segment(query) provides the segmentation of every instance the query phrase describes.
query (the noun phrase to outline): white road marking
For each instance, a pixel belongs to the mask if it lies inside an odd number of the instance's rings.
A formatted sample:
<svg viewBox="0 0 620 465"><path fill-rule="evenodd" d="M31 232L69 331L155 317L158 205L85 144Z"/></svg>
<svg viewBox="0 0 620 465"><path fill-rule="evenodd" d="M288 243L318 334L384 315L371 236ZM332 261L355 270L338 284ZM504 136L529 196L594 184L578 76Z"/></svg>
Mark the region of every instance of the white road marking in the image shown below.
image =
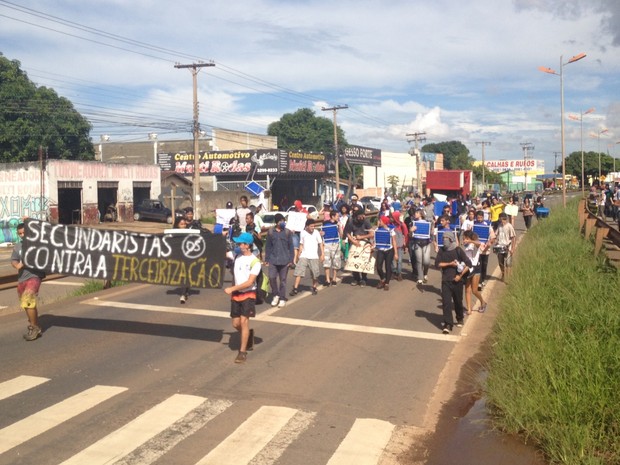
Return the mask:
<svg viewBox="0 0 620 465"><path fill-rule="evenodd" d="M132 451L167 428L204 402L205 398L187 395L176 394L150 409L129 423L65 461L60 465L101 465L113 463Z"/></svg>
<svg viewBox="0 0 620 465"><path fill-rule="evenodd" d="M127 390L127 388L110 386L95 386L36 413L0 430L0 454L37 436L108 399Z"/></svg>
<svg viewBox="0 0 620 465"><path fill-rule="evenodd" d="M81 282L67 282L59 280L51 280L49 281L45 281L45 285L48 286L52 285L63 286L74 286L79 287L77 286L81 286L84 284Z"/></svg>
<svg viewBox="0 0 620 465"><path fill-rule="evenodd" d="M8 306L0 306L0 310L8 308Z"/></svg>
<svg viewBox="0 0 620 465"><path fill-rule="evenodd" d="M378 464L381 456L391 437L394 427L391 423L385 421L373 419L356 419L351 429L327 464L328 465L374 465Z"/></svg>
<svg viewBox="0 0 620 465"><path fill-rule="evenodd" d="M266 315L260 314L254 319L258 321L298 326L312 327L316 328L358 332L364 333L434 340L448 342L455 342L459 340L461 336L399 329L395 328L376 327L343 323L339 323L325 322L301 319L272 316L267 309ZM109 301L108 300L90 299L81 303L96 306L162 312L215 317L230 319L229 312L225 311L206 310L152 305Z"/></svg>
<svg viewBox="0 0 620 465"><path fill-rule="evenodd" d="M269 443L297 412L297 410L284 407L262 406L223 441L195 465L214 465L231 464L240 465L247 464Z"/></svg>
<svg viewBox="0 0 620 465"><path fill-rule="evenodd" d="M11 380L0 383L0 400L7 398L37 386L48 381L48 378L22 375Z"/></svg>

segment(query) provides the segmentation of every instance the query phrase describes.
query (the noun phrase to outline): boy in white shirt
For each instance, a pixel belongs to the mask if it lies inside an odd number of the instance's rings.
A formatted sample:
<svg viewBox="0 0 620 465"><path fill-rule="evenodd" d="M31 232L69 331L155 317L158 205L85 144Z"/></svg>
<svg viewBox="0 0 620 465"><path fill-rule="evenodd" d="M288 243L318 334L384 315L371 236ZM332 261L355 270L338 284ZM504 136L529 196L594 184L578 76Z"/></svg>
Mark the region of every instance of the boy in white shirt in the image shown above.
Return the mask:
<svg viewBox="0 0 620 465"><path fill-rule="evenodd" d="M240 333L240 348L234 363L245 363L247 356L247 350L252 350L253 342L253 330L249 330L249 318L255 316L256 293L257 289L256 280L261 270L261 261L252 254L252 249L254 238L250 233L245 232L232 239L238 244L242 253L236 257L233 267L235 285L225 288L224 291L231 296L231 310L232 326Z"/></svg>
<svg viewBox="0 0 620 465"><path fill-rule="evenodd" d="M305 277L306 268L310 269L312 280L312 294L316 296L317 292L318 279L320 272L320 265L324 260L324 246L323 241L319 232L315 230L314 220L308 219L306 222L305 228L300 235L300 244L298 257L295 266L294 274L295 278L294 287L290 294L292 297L299 293L298 287L302 277Z"/></svg>

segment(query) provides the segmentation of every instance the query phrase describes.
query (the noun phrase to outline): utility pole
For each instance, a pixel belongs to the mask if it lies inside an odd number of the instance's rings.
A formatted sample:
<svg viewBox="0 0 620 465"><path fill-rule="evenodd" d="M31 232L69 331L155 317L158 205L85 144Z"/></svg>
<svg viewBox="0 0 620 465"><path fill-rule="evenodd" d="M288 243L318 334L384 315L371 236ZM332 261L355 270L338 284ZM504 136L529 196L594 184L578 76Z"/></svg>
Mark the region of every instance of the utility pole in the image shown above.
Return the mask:
<svg viewBox="0 0 620 465"><path fill-rule="evenodd" d="M407 133L405 137L413 137L413 139L408 141L409 143L413 141L414 143L414 147L413 154L416 158L416 175L417 179L416 186L418 195L422 196L421 169L421 154L418 148L418 142L422 142L426 141L426 138L420 136L424 136L427 134L424 132Z"/></svg>
<svg viewBox="0 0 620 465"><path fill-rule="evenodd" d="M340 193L340 187L339 164L338 142L337 125L337 111L341 109L348 109L348 105L338 105L331 107L322 107L322 111L333 111L334 144L335 166L335 171L336 179L335 177L336 189L336 194Z"/></svg>
<svg viewBox="0 0 620 465"><path fill-rule="evenodd" d="M190 69L193 80L193 135L194 157L194 209L196 218L201 219L200 204L200 171L199 167L200 163L199 144L200 131L199 114L197 87L197 75L201 68L215 66L214 62L206 63L201 62L184 65L178 63L174 65L175 68L180 69Z"/></svg>
<svg viewBox="0 0 620 465"><path fill-rule="evenodd" d="M481 142L476 142L476 145L481 145L482 147L482 183L485 190L486 190L485 175L485 169L486 171L485 162L485 146L490 146L492 142L484 141L479 141Z"/></svg>
<svg viewBox="0 0 620 465"><path fill-rule="evenodd" d="M530 150L534 150L534 146L531 142L527 142L525 143L521 143L522 148L524 153L524 164L523 168L524 172L524 191L527 191L527 169L526 165L527 161L530 157L529 158L528 151Z"/></svg>

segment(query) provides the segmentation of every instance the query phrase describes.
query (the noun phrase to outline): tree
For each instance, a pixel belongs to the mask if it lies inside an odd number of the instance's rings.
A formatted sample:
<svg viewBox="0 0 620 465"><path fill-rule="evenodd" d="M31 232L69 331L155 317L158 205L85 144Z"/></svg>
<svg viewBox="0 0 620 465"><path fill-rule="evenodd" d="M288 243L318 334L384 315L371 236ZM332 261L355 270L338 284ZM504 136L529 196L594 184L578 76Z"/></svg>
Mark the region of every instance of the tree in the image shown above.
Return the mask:
<svg viewBox="0 0 620 465"><path fill-rule="evenodd" d="M267 129L268 135L278 137L278 148L291 151L298 150L327 153L333 156L334 148L334 136L333 121L327 118L316 116L313 110L306 108L302 108L293 113L284 114L279 121L272 122ZM357 182L357 174L362 168L354 165L351 170L347 163L339 163L339 174L342 179L349 179L349 187ZM339 152L343 153L344 149L348 144L343 130L337 126Z"/></svg>
<svg viewBox="0 0 620 465"><path fill-rule="evenodd" d="M459 169L466 170L471 169L471 165L474 160L474 158L469 155L469 151L465 145L459 141L451 141L446 142L427 144L422 147L421 152L442 153L444 157L444 169L459 170Z"/></svg>
<svg viewBox="0 0 620 465"><path fill-rule="evenodd" d="M600 154L601 166L601 173L605 175L613 170L613 159L609 154L591 151L585 152L583 157L585 177L591 176L597 178L599 173L599 156ZM571 174L581 180L581 151L572 152L572 153L566 157L566 174ZM620 166L617 162L616 167ZM559 168L561 171L561 164Z"/></svg>
<svg viewBox="0 0 620 465"><path fill-rule="evenodd" d="M13 162L32 161L37 159L39 146L43 147L49 158L62 159L94 159L94 148L88 136L92 125L76 111L69 100L58 96L54 90L44 87L37 87L20 68L20 63L16 60L10 61L0 53L0 162Z"/></svg>

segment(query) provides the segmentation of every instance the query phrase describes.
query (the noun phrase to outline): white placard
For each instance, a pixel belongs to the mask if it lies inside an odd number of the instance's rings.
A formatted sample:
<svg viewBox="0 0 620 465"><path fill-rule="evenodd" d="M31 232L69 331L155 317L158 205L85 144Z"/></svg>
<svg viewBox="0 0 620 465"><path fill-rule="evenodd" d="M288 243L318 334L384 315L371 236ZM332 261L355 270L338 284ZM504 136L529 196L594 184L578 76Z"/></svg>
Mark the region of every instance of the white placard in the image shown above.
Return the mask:
<svg viewBox="0 0 620 465"><path fill-rule="evenodd" d="M230 225L230 221L234 218L236 211L235 209L216 209L216 223L221 224L227 227Z"/></svg>
<svg viewBox="0 0 620 465"><path fill-rule="evenodd" d="M364 242L362 241L360 246L357 246L350 244L348 259L345 265L345 270L371 274L375 274L375 257L372 251L372 245L368 242Z"/></svg>
<svg viewBox="0 0 620 465"><path fill-rule="evenodd" d="M307 219L307 213L295 212L292 211L287 213L286 228L295 232L300 232L304 230Z"/></svg>

